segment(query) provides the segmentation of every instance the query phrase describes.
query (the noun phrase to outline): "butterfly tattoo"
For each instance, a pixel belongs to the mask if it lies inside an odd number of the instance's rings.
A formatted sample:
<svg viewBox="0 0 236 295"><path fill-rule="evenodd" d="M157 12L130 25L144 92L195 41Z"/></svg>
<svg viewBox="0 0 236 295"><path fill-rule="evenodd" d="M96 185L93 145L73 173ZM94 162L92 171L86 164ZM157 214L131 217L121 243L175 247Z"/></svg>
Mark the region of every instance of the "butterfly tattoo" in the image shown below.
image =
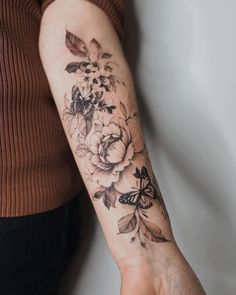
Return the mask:
<svg viewBox="0 0 236 295"><path fill-rule="evenodd" d="M119 201L120 203L130 205L135 207L138 209L148 209L153 206L153 200L158 199L159 196L148 174L147 168L143 166L140 170L136 167L136 171L133 175L138 179L139 179L139 187L137 190L131 191L120 196Z"/></svg>
<svg viewBox="0 0 236 295"><path fill-rule="evenodd" d="M104 93L101 91L96 92L92 94L88 94L87 96L83 96L81 93L80 89L76 86L74 85L72 89L72 101L70 109L71 114L74 115L77 113L81 113L87 117L89 117L89 118L93 115L95 108L96 105Z"/></svg>
<svg viewBox="0 0 236 295"><path fill-rule="evenodd" d="M160 228L154 223L150 221L149 216L147 210L153 206L153 201L156 200L161 207L162 201L161 193L156 188L154 179L152 182L149 176L147 168L143 166L141 169L136 168L136 172L132 175L138 180L138 187L136 190L123 194L119 198L119 203L129 205L134 207L134 211L122 217L118 220L118 224L119 234L125 234L133 232L134 235L131 238L130 242L134 242L137 238L139 240L142 247L147 248L146 241L147 240L158 243L163 242L171 242L165 236Z"/></svg>
<svg viewBox="0 0 236 295"><path fill-rule="evenodd" d="M86 95L82 94L80 89L77 85L73 85L71 93L71 99L69 105L64 112L68 121L69 128L71 125L73 132L69 132L70 134L74 132L73 126L77 126L79 133L84 137L86 137L90 131L93 125L94 114L96 110L100 111L105 111L109 113L109 114L113 114L113 111L116 107L112 105L108 105L103 101L102 97L104 93L101 91L97 91L93 93L90 92ZM71 124L74 117L78 122Z"/></svg>

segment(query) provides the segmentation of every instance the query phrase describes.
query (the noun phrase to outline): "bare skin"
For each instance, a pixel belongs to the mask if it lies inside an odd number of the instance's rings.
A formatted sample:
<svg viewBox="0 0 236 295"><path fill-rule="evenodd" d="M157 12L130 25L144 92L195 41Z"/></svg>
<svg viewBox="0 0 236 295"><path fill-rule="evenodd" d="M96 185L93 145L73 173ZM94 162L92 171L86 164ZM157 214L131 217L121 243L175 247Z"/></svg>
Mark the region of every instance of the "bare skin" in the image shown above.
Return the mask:
<svg viewBox="0 0 236 295"><path fill-rule="evenodd" d="M107 17L100 9L84 0L68 0L66 6L62 0L57 0L47 8L42 21L39 46L42 60L59 114L69 143L77 164L94 206L109 246L120 270L122 280L121 295L136 294L140 295L163 294L200 295L205 293L193 271L180 252L175 242L166 208L158 185L153 172L143 137L131 74L127 65L117 36Z"/></svg>

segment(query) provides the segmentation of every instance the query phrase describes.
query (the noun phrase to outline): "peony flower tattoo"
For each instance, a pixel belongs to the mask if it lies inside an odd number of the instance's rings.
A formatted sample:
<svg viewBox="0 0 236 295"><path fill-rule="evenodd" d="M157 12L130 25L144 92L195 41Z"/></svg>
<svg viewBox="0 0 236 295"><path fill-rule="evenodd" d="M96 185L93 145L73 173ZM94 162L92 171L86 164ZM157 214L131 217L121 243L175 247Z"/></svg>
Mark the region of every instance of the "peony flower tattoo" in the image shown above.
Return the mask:
<svg viewBox="0 0 236 295"><path fill-rule="evenodd" d="M96 185L97 189L93 196L94 200L102 200L107 209L114 208L119 204L133 208L133 212L121 218L118 222L118 230L120 234L136 232L131 239L133 243L138 236L141 246L146 247L145 239L155 242L168 242L157 225L149 220L148 211L154 203L161 208L161 213L167 218L165 207L155 179L151 180L146 166L139 167L141 159L147 161L145 148L140 127L138 114L132 108L128 108L121 100L117 103L113 97L120 87L125 88L125 83L114 74L114 68L119 66L112 61L112 55L102 49L101 45L96 39L92 39L88 45L82 40L70 32L66 31L65 45L69 51L77 59L68 64L65 69L70 74L74 74L76 82L73 86L69 95L65 93L64 100L65 106L62 117L66 124L69 135L77 142L76 154L80 158L84 158L86 165L88 180ZM129 191L132 186L133 190Z"/></svg>
<svg viewBox="0 0 236 295"><path fill-rule="evenodd" d="M97 183L105 187L110 187L114 183L119 182L119 178L120 174L125 172L126 168L131 164L136 154L142 152L145 146L141 146L137 139L137 129L129 129L129 123L122 118L117 117L119 116L113 116L107 125L100 125L100 127L93 135L90 139L88 145L88 149L90 157L89 167L92 174Z"/></svg>

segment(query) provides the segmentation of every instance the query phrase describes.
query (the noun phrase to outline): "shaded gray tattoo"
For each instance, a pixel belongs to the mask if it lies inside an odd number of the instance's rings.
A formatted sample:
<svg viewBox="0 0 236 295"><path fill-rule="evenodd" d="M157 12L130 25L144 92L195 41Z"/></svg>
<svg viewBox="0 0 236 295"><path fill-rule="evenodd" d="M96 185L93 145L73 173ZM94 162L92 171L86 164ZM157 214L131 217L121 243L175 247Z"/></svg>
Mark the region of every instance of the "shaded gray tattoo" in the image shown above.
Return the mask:
<svg viewBox="0 0 236 295"><path fill-rule="evenodd" d="M117 200L122 204L134 209L133 213L124 216L118 222L119 234L135 232L131 240L132 242L138 237L142 246L146 247L145 238L154 242L164 242L168 241L162 233L158 226L150 221L148 215L149 210L155 202L158 206L164 218L168 218L163 200L154 176L149 177L146 165L140 166L140 157L148 162L139 122L139 118L135 107L129 107L120 100L113 98L119 87L126 87L124 82L114 74L114 68L119 66L111 60L113 55L103 50L100 44L96 39L92 39L88 45L82 40L67 30L65 41L66 47L76 57L76 61L70 62L65 69L69 74L75 74L76 82L72 87L70 95L65 94L64 99L65 106L62 117L66 124L69 135L76 140L77 144L76 152L77 156L86 160L86 173L88 180L96 185L97 190L93 196L94 200L101 199L107 209L116 208ZM134 190L127 192L130 188L126 190L127 181L137 184Z"/></svg>
<svg viewBox="0 0 236 295"><path fill-rule="evenodd" d="M129 205L134 207L134 212L123 217L118 221L119 233L129 233L135 231L135 235L131 238L131 242L134 242L137 235L143 248L147 246L144 240L144 237L152 241L157 242L166 242L168 241L162 233L161 229L156 225L148 220L149 218L148 213L148 209L153 206L153 202L157 202L159 206L163 206L163 200L160 191L157 191L150 178L148 174L147 168L143 166L141 169L136 168L136 170L133 176L138 179L138 188L135 188L135 190L129 192L121 195L118 201L123 204ZM166 214L164 218L167 218Z"/></svg>

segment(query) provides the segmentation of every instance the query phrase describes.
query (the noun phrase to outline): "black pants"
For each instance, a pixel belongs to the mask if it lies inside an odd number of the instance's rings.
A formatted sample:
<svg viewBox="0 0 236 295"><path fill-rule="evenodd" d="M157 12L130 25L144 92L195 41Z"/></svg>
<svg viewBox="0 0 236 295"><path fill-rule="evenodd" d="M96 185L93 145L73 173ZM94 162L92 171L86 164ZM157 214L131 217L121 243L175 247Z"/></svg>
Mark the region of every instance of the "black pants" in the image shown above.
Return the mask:
<svg viewBox="0 0 236 295"><path fill-rule="evenodd" d="M56 295L58 291L58 287L61 280L62 276L68 265L72 256L76 251L78 247L80 236L79 203L81 199L77 195L72 201L56 209L38 214L20 217L0 218L0 295Z"/></svg>

